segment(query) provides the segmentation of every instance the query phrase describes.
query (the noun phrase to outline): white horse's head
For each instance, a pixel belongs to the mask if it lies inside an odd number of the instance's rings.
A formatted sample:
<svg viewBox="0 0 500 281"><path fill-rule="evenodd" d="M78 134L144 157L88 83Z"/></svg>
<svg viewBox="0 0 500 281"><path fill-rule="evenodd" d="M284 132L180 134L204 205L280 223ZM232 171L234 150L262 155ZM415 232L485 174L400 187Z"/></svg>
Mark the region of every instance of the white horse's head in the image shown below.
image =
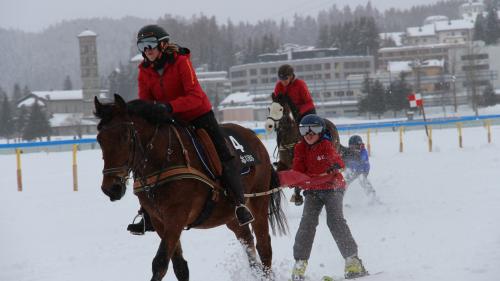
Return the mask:
<svg viewBox="0 0 500 281"><path fill-rule="evenodd" d="M272 102L270 106L269 107L269 114L265 123L265 128L267 133L271 133L272 131L278 127L279 119L280 121L283 117L284 111L284 107L280 104L277 102Z"/></svg>

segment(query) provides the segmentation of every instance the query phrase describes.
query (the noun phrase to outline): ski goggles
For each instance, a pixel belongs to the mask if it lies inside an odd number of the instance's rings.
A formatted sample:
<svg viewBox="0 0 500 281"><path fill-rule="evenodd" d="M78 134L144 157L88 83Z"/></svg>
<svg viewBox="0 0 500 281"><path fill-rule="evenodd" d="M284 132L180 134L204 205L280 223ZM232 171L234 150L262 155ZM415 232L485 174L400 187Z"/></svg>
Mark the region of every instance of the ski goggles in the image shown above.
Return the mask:
<svg viewBox="0 0 500 281"><path fill-rule="evenodd" d="M145 52L146 48L151 49L155 48L158 46L159 42L157 38L155 37L147 37L142 39L141 39L137 42L137 46L140 52Z"/></svg>
<svg viewBox="0 0 500 281"><path fill-rule="evenodd" d="M283 80L283 81L288 79L289 76L285 74L278 74L278 76L279 80Z"/></svg>
<svg viewBox="0 0 500 281"><path fill-rule="evenodd" d="M323 131L323 127L322 126L314 125L307 125L303 126L299 126L299 131L301 136L304 136L311 133L314 134L319 134Z"/></svg>

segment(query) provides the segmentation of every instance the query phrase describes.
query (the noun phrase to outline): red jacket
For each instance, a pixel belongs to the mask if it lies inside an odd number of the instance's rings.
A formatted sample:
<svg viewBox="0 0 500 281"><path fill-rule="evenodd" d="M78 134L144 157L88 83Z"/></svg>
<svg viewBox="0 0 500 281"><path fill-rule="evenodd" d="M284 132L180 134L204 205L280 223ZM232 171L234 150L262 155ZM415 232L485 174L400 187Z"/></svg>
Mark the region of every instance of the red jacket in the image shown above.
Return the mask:
<svg viewBox="0 0 500 281"><path fill-rule="evenodd" d="M335 150L331 142L325 139L324 139L312 145L309 145L303 140L296 144L294 151L294 156L292 169L305 174L311 177L318 177L326 174L326 171L336 163L342 168L345 167L344 163ZM313 190L336 189L345 189L345 181L340 171L333 171L332 181L314 186L302 186L303 189Z"/></svg>
<svg viewBox="0 0 500 281"><path fill-rule="evenodd" d="M299 79L294 79L285 87L279 80L275 87L274 94L272 95L276 96L279 94L284 94L288 96L298 109L301 116L305 113L315 108L311 95L308 89L306 84L303 80Z"/></svg>
<svg viewBox="0 0 500 281"><path fill-rule="evenodd" d="M139 92L139 99L143 100L156 101L164 103L170 103L173 110L173 115L186 121L190 121L212 110L211 103L199 84L188 55L182 55L176 54L174 63L166 63L161 76L152 66L145 67L142 63L139 66L138 82Z"/></svg>

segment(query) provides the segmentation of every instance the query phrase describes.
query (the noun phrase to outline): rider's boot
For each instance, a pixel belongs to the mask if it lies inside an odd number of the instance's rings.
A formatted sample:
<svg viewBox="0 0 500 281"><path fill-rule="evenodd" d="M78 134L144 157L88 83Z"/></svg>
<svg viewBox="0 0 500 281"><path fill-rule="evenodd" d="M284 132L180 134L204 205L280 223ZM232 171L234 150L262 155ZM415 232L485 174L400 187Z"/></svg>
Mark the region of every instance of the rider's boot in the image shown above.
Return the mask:
<svg viewBox="0 0 500 281"><path fill-rule="evenodd" d="M131 234L138 235L144 235L146 230L147 231L155 231L155 230L151 222L151 220L149 214L141 207L138 212L138 214L134 219L133 223L128 225L127 230L131 232ZM140 216L141 216L141 218L139 222L135 223L135 219Z"/></svg>
<svg viewBox="0 0 500 281"><path fill-rule="evenodd" d="M244 191L240 178L240 174L236 172L232 159L222 162L223 170L222 177L223 185L232 192L235 202L235 215L238 222L240 226L246 225L254 221L254 218L251 212L245 204L244 195L243 193Z"/></svg>

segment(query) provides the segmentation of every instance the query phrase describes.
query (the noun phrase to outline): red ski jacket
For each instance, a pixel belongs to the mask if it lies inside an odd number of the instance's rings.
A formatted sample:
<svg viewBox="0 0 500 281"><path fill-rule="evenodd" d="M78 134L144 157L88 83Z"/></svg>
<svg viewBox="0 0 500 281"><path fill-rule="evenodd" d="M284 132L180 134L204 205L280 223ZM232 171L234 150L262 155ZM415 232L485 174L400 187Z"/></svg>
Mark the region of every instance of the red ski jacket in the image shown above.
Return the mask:
<svg viewBox="0 0 500 281"><path fill-rule="evenodd" d="M286 87L279 81L277 83L273 95L276 96L279 94L283 94L289 97L298 109L301 116L305 113L315 108L311 95L307 87L306 83L302 80L296 78L289 83Z"/></svg>
<svg viewBox="0 0 500 281"><path fill-rule="evenodd" d="M294 151L294 157L292 169L299 172L303 173L312 178L319 177L327 176L327 170L335 164L338 164L341 168L345 167L344 163L335 150L331 142L325 139L323 139L313 145L309 145L303 140L296 144ZM312 190L337 189L345 189L345 181L340 171L335 170L328 176L332 177L330 181L313 186L302 186L301 189Z"/></svg>
<svg viewBox="0 0 500 281"><path fill-rule="evenodd" d="M161 75L151 66L145 66L141 63L139 66L138 83L139 93L139 99L171 104L173 110L172 114L186 121L190 121L212 110L212 106L207 96L202 89L194 71L188 55L175 54L175 59L173 63L166 63L162 74Z"/></svg>

